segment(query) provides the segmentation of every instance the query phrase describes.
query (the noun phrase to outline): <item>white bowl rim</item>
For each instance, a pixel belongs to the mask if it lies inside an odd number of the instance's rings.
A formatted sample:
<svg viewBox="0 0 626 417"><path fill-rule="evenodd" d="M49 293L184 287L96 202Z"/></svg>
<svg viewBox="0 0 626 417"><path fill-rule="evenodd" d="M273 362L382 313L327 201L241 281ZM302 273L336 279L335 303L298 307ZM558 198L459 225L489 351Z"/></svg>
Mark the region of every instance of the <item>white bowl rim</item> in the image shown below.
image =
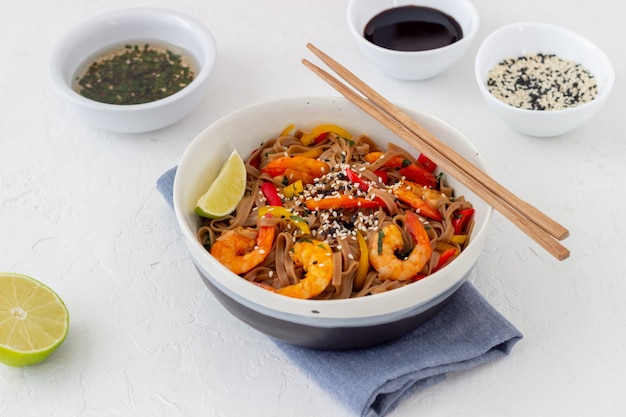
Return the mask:
<svg viewBox="0 0 626 417"><path fill-rule="evenodd" d="M134 7L115 10L93 16L79 23L63 35L52 50L50 70L52 80L58 90L64 97L81 106L94 110L102 110L115 113L123 113L141 111L164 106L191 94L196 87L201 85L210 74L215 61L216 53L216 43L214 37L207 27L193 17L180 12L164 8L154 7ZM75 91L65 81L62 71L62 61L60 55L66 44L75 41L79 42L81 33L93 31L95 27L115 19L143 18L150 19L157 17L178 18L191 28L190 32L195 33L194 37L199 40L205 53L205 60L198 63L199 71L188 86L171 95L158 100L139 104L121 105L99 102L85 97Z"/></svg>
<svg viewBox="0 0 626 417"><path fill-rule="evenodd" d="M194 252L203 257L218 275L238 278L229 280L213 277L214 284L231 297L253 305L255 309L263 311L267 314L279 317L288 317L305 322L313 321L317 325L323 324L330 325L338 320L369 321L383 318L387 320L440 299L445 292L436 293L420 302L393 303L406 292L417 292L438 283L437 278L446 273L444 269L424 279L402 288L368 297L332 300L302 300L276 294L251 284L233 273L212 257L196 239L196 232L186 225L184 204L181 200L181 181L178 172L175 177L173 191L173 204L175 213L183 238L193 257ZM195 149L204 137L215 126L259 107L271 106L277 103L294 101L300 103L305 100L326 100L325 104L336 102L352 105L348 100L342 97L320 96L308 96L306 97L289 97L276 99L249 105L222 117L211 124L190 143L180 159L178 167L185 166L187 160L197 153ZM425 119L439 124L462 140L471 150L485 170L486 164L478 150L465 134L438 117L426 112L399 106ZM479 240L486 235L493 209L490 205L485 205L485 217L482 226L473 232L474 240ZM464 250L457 260L460 264L470 254ZM198 262L194 260L197 267L204 269ZM447 288L451 292L457 288ZM367 313L371 309L371 317ZM377 308L371 308L374 303Z"/></svg>
<svg viewBox="0 0 626 417"><path fill-rule="evenodd" d="M531 114L544 115L555 114L564 115L570 113L575 113L585 111L587 107L594 106L606 100L612 90L615 80L615 70L608 56L593 42L581 35L567 28L550 23L527 21L522 21L505 25L498 28L489 34L483 41L479 47L476 56L474 67L475 76L479 87L484 96L488 98L491 104L509 112L521 114ZM481 73L480 60L489 42L503 33L512 31L521 27L530 28L541 28L551 30L568 36L575 39L585 45L596 53L599 58L603 61L602 65L606 70L606 82L599 91L597 96L592 100L574 107L546 111L540 110L524 109L510 105L499 100L490 93L485 84L484 76L487 74Z"/></svg>

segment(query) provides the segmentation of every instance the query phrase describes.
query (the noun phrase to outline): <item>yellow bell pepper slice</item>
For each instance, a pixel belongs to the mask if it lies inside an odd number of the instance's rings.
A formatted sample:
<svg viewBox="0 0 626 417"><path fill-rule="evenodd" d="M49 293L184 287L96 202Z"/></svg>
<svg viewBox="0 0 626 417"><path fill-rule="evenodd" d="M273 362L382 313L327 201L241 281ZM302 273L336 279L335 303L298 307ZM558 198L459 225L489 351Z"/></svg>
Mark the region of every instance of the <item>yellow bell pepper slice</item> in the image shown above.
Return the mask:
<svg viewBox="0 0 626 417"><path fill-rule="evenodd" d="M304 188L302 180L297 180L297 181L289 185L282 188L282 194L287 198L292 198L299 195L303 192Z"/></svg>
<svg viewBox="0 0 626 417"><path fill-rule="evenodd" d="M360 290L363 286L369 269L369 254L367 245L366 241L361 232L357 232L357 239L359 247L361 254L355 278L353 285L356 290Z"/></svg>
<svg viewBox="0 0 626 417"><path fill-rule="evenodd" d="M279 206L263 206L258 209L258 217L263 217L268 214L275 218L283 218L287 219L290 223L299 229L306 234L310 234L310 230L307 222L301 217L292 213L290 210L285 207Z"/></svg>
<svg viewBox="0 0 626 417"><path fill-rule="evenodd" d="M280 134L279 136L285 136L289 135L289 134L295 127L295 125L293 124L289 124Z"/></svg>
<svg viewBox="0 0 626 417"><path fill-rule="evenodd" d="M341 127L333 124L322 124L313 128L310 132L303 135L300 140L303 144L307 146L311 145L318 136L323 133L328 132L332 132L343 138L350 139L352 138L352 135L347 131Z"/></svg>
<svg viewBox="0 0 626 417"><path fill-rule="evenodd" d="M467 239L467 235L453 235L450 240L453 243L459 244L461 245L465 243Z"/></svg>
<svg viewBox="0 0 626 417"><path fill-rule="evenodd" d="M440 241L437 241L434 245L434 249L440 252L443 252L449 249L455 249L457 248L453 245L452 244Z"/></svg>

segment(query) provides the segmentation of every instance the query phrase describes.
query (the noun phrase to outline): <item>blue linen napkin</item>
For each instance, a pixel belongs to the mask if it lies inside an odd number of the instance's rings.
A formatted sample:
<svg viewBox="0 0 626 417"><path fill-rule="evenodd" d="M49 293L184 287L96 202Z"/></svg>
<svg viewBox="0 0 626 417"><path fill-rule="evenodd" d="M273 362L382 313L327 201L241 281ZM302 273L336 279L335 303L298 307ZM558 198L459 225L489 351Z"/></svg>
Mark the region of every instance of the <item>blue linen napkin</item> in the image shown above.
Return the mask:
<svg viewBox="0 0 626 417"><path fill-rule="evenodd" d="M444 380L448 374L463 371L508 355L514 346L523 336L517 329L488 303L471 283L467 282L457 292L452 300L434 317L411 333L398 340L382 345L365 349L347 351L317 350L290 345L276 340L276 345L297 365L333 397L359 417L383 417L393 410L404 398ZM157 188L171 207L172 203L172 189L176 168L171 168L157 180Z"/></svg>

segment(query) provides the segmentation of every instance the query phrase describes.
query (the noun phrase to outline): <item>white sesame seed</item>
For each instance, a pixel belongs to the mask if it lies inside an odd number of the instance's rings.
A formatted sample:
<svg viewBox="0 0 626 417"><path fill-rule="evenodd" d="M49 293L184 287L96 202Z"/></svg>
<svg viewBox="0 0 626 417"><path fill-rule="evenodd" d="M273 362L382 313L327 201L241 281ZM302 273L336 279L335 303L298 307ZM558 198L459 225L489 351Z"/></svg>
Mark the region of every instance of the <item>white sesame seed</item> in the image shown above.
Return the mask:
<svg viewBox="0 0 626 417"><path fill-rule="evenodd" d="M515 107L534 110L555 110L576 106L592 100L596 97L598 92L596 80L590 72L583 66L573 61L560 58L553 54L528 54L520 57L503 60L490 71L488 81L488 89L497 99Z"/></svg>

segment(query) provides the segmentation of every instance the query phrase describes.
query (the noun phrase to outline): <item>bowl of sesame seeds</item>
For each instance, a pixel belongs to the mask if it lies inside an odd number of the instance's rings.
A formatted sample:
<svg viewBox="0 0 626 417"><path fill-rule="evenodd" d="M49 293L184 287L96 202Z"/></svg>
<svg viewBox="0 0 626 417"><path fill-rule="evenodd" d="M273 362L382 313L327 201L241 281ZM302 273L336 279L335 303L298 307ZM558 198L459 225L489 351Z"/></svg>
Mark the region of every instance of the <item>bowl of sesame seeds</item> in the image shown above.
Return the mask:
<svg viewBox="0 0 626 417"><path fill-rule="evenodd" d="M286 296L269 290L244 272L238 274L220 262L200 234L206 223L196 212L197 203L235 149L243 159L251 161L246 167L247 172L255 172L254 164L249 158L263 146L274 146L273 138L279 137L282 145L289 135L280 133L297 126L311 131L316 138L314 127L327 124L340 127L354 135L364 135L382 147L403 145L416 158L419 154L376 120L343 97L308 96L284 98L250 105L225 116L211 124L190 143L179 161L173 187L173 206L182 237L201 279L215 298L231 314L258 331L286 343L320 349L354 349L377 345L399 338L415 329L440 311L469 277L483 250L490 224L492 208L456 179L440 172L446 183L455 190L455 196L472 202L475 210L471 235L462 252L446 266L426 277L396 288L348 298L309 299ZM481 154L463 133L439 118L417 109L403 108L415 120L482 170L487 170ZM246 216L243 225L256 225L256 215ZM249 188L248 201L264 198ZM209 219L214 230L220 229L219 219ZM276 261L286 266L289 261L276 255ZM344 248L334 247L333 256L341 254ZM334 222L322 216L322 226ZM300 218L284 215L297 223ZM341 187L342 181L333 181ZM327 176L321 182L328 183ZM313 204L323 203L323 199ZM234 213L231 218L239 217Z"/></svg>
<svg viewBox="0 0 626 417"><path fill-rule="evenodd" d="M71 29L60 39L52 52L50 71L52 82L58 94L72 110L93 126L105 130L124 133L135 133L153 131L175 123L189 114L202 101L208 89L209 76L216 60L216 46L212 34L200 21L178 12L156 8L130 8L110 12L90 18Z"/></svg>
<svg viewBox="0 0 626 417"><path fill-rule="evenodd" d="M479 89L489 108L517 132L536 137L553 137L572 131L591 119L601 108L608 98L614 84L615 74L610 60L595 44L576 33L564 28L549 24L528 22L507 25L491 33L480 46L475 59L475 74Z"/></svg>

